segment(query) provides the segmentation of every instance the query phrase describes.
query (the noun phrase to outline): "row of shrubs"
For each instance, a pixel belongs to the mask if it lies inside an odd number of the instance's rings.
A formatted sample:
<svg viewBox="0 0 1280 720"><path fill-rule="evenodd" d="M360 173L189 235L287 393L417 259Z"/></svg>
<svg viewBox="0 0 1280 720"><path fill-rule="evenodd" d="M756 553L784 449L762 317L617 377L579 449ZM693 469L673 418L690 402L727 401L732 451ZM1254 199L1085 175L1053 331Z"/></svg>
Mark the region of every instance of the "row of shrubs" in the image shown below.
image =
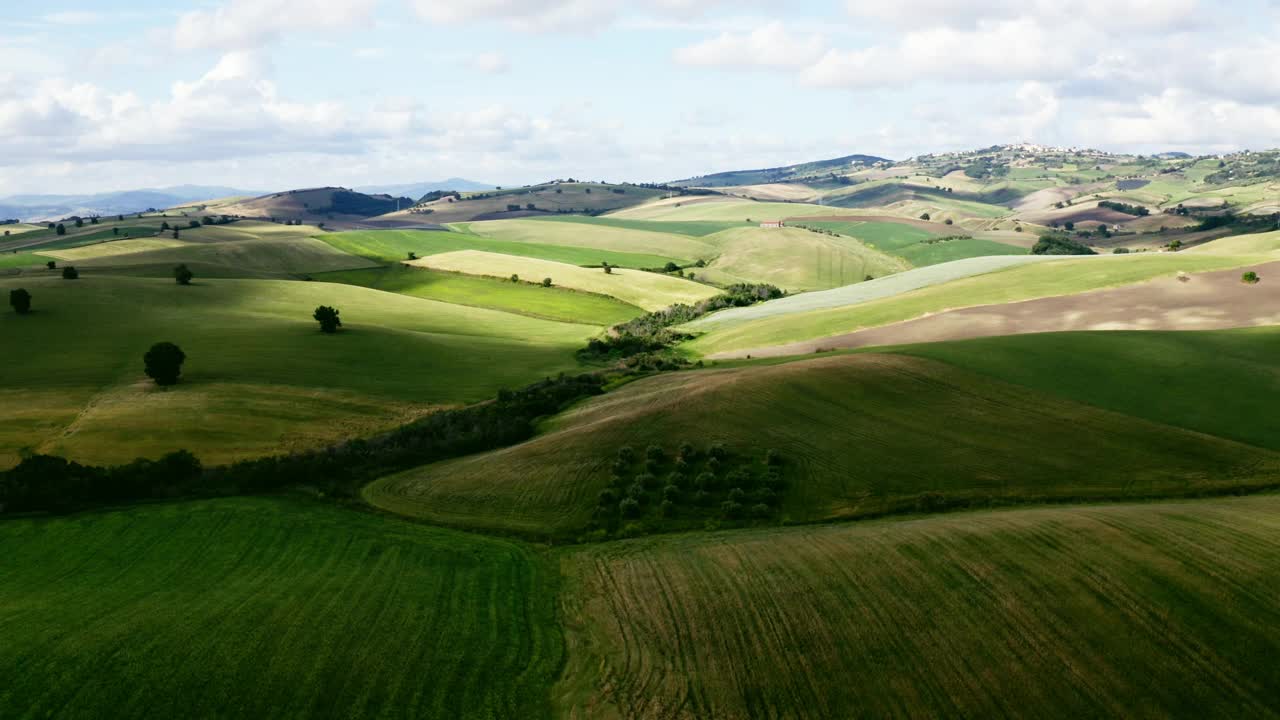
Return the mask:
<svg viewBox="0 0 1280 720"><path fill-rule="evenodd" d="M663 350L688 336L668 329L673 326L689 322L704 315L724 308L748 306L761 302L782 297L787 293L772 284L735 284L726 287L724 293L692 305L678 304L646 314L613 327L607 336L590 340L587 346L579 351L579 357L588 360L603 360L624 358L644 353L651 353Z"/></svg>
<svg viewBox="0 0 1280 720"><path fill-rule="evenodd" d="M547 379L516 391L502 390L494 400L462 408L439 411L372 438L346 441L315 450L244 461L205 469L190 451L177 451L156 461L140 460L128 464L108 467L84 465L49 455L25 456L16 468L0 474L0 512L69 511L106 504L153 498L203 497L265 492L303 484L340 497L353 497L365 483L381 476L431 462L510 445L532 437L536 419L557 412L576 400L601 393L605 378L596 373Z"/></svg>

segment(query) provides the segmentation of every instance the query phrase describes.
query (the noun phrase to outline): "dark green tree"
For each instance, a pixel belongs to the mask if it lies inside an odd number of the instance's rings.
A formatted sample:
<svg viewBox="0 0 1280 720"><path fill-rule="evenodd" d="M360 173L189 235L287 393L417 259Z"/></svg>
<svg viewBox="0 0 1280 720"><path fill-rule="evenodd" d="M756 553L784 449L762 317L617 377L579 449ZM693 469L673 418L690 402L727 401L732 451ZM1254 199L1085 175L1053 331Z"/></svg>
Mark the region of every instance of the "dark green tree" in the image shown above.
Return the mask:
<svg viewBox="0 0 1280 720"><path fill-rule="evenodd" d="M313 317L320 325L322 332L327 333L334 333L342 324L339 310L330 306L322 306L317 307L313 313Z"/></svg>
<svg viewBox="0 0 1280 720"><path fill-rule="evenodd" d="M61 236L65 235L66 231L65 227L62 223L58 223L56 227L55 233L57 236Z"/></svg>
<svg viewBox="0 0 1280 720"><path fill-rule="evenodd" d="M192 271L184 264L178 264L173 270L174 277L177 283L181 285L189 285L193 275Z"/></svg>
<svg viewBox="0 0 1280 720"><path fill-rule="evenodd" d="M78 272L76 268L72 266L65 266L62 270L62 278L66 280L73 280L78 279Z"/></svg>
<svg viewBox="0 0 1280 720"><path fill-rule="evenodd" d="M30 311L31 303L31 294L26 290L22 288L18 288L10 291L9 296L9 303L16 313L21 314L26 314Z"/></svg>
<svg viewBox="0 0 1280 720"><path fill-rule="evenodd" d="M46 262L46 267L51 270L56 268L56 261L51 260Z"/></svg>
<svg viewBox="0 0 1280 720"><path fill-rule="evenodd" d="M184 352L175 344L170 342L160 342L153 345L144 355L144 370L146 375L154 380L158 385L167 386L177 383L186 357Z"/></svg>

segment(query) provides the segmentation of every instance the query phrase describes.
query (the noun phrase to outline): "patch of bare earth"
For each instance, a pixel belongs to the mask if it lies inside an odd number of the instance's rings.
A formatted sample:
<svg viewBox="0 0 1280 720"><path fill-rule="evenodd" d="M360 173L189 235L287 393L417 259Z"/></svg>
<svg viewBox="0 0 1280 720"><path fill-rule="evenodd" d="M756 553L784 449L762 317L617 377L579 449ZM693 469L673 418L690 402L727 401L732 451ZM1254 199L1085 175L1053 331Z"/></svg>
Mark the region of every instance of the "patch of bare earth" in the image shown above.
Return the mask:
<svg viewBox="0 0 1280 720"><path fill-rule="evenodd" d="M836 336L770 347L735 351L712 357L771 357L811 353L824 350L921 343L1007 335L1067 331L1130 330L1205 330L1280 324L1280 261L1253 268L1262 280L1253 286L1240 281L1245 268L1190 275L1187 281L1168 276L1135 285L1048 298L946 311L906 321Z"/></svg>

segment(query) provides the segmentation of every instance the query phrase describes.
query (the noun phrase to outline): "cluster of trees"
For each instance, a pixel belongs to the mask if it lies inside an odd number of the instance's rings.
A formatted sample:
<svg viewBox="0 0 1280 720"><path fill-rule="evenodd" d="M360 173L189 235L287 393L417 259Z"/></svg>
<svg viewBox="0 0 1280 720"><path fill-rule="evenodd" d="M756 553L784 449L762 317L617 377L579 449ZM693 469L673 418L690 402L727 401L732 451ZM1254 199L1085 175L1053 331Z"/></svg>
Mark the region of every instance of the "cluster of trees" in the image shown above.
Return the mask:
<svg viewBox="0 0 1280 720"><path fill-rule="evenodd" d="M725 308L746 306L785 296L785 292L772 284L743 284L728 285L724 293L700 302L695 305L677 304L664 309L652 312L613 327L610 334L601 338L594 338L577 354L584 359L601 360L622 358L662 350L686 337L670 330L672 326L689 322L708 313Z"/></svg>
<svg viewBox="0 0 1280 720"><path fill-rule="evenodd" d="M729 453L723 444L717 443L700 452L688 441L681 443L674 456L657 444L649 445L642 455L629 446L619 448L612 465L612 476L608 487L598 494L597 507L593 512L592 529L600 535L619 534L629 536L640 534L665 520L737 520L749 517L761 519L773 516L781 502L781 493L785 487L781 473L782 457L776 450L767 450L762 461L753 462Z"/></svg>
<svg viewBox="0 0 1280 720"><path fill-rule="evenodd" d="M169 454L157 461L140 460L124 465L108 467L85 466L48 455L28 455L13 469L0 474L0 509L11 512L38 511L69 511L102 504L150 498L190 496L208 497L272 491L289 486L308 485L330 494L353 496L363 484L377 477L435 461L510 445L531 438L537 418L557 412L579 399L602 392L603 378L594 374L551 378L515 391L501 391L495 400L457 409L440 411L372 438L347 441L316 450L244 461L206 469L186 450Z"/></svg>
<svg viewBox="0 0 1280 720"><path fill-rule="evenodd" d="M1031 254L1042 255L1096 255L1097 253L1085 245L1061 233L1048 233L1041 236L1031 250Z"/></svg>
<svg viewBox="0 0 1280 720"><path fill-rule="evenodd" d="M1102 201L1098 203L1098 207L1110 209L1123 213L1140 217L1147 216L1151 213L1148 207L1113 201Z"/></svg>

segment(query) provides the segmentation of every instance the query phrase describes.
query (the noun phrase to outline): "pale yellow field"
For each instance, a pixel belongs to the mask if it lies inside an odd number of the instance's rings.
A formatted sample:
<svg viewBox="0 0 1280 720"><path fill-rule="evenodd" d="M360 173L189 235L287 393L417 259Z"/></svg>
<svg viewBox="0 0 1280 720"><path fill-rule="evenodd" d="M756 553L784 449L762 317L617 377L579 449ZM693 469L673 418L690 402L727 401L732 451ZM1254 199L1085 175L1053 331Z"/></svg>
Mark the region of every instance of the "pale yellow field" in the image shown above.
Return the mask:
<svg viewBox="0 0 1280 720"><path fill-rule="evenodd" d="M791 292L837 287L863 281L867 276L877 277L909 269L907 261L875 250L852 238L834 237L797 228L764 229L760 228L735 228L710 235L708 239L722 246L722 253L703 270L697 270L698 275L719 283L742 282L769 282Z"/></svg>
<svg viewBox="0 0 1280 720"><path fill-rule="evenodd" d="M681 258L689 261L713 258L717 253L716 246L699 238L672 233L656 232L574 222L512 219L508 220L472 222L467 227L470 233L501 240L603 249L613 251L656 255Z"/></svg>
<svg viewBox="0 0 1280 720"><path fill-rule="evenodd" d="M188 246L192 244L166 237L150 238L128 239L106 242L74 248L40 251L45 255L69 262L75 262L107 258L111 258L150 251Z"/></svg>
<svg viewBox="0 0 1280 720"><path fill-rule="evenodd" d="M419 266L471 274L505 278L515 274L525 281L536 282L549 277L555 285L610 296L650 311L661 309L677 303L691 304L719 294L716 288L671 276L629 269L616 269L611 275L598 268L585 268L564 263L480 251L464 250L430 256L408 263Z"/></svg>
<svg viewBox="0 0 1280 720"><path fill-rule="evenodd" d="M711 199L696 197L681 197L655 201L609 214L609 217L667 221L749 221L756 222L783 219L790 217L831 215L838 209L813 204L773 202L760 202L739 198L718 197Z"/></svg>

